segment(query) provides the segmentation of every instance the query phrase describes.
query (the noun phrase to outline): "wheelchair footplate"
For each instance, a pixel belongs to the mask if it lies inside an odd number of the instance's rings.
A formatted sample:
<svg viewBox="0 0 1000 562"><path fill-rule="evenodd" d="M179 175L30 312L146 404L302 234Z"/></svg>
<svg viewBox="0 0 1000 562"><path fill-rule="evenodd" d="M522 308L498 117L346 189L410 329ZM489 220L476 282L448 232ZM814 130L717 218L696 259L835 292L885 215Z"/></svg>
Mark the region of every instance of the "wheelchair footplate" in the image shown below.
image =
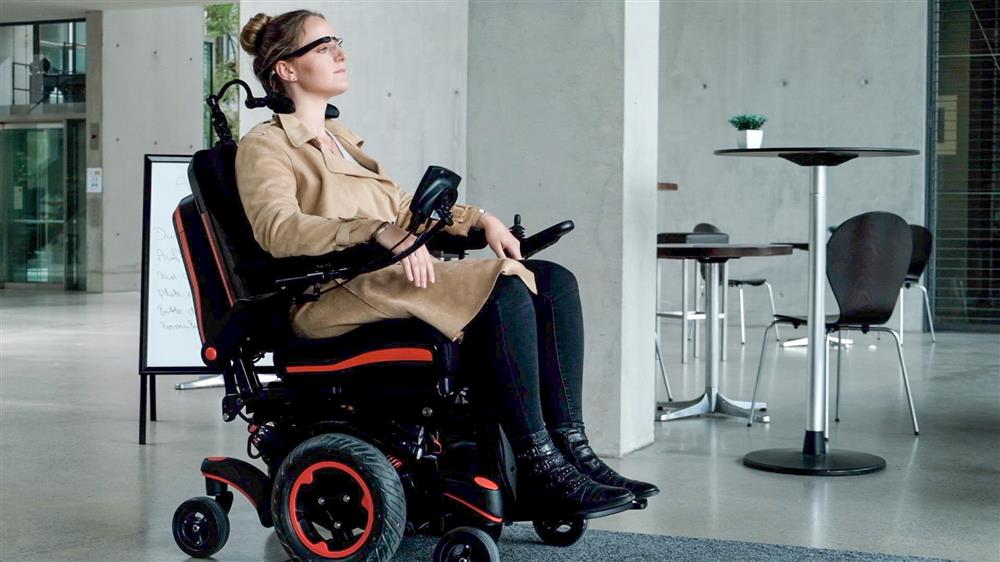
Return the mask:
<svg viewBox="0 0 1000 562"><path fill-rule="evenodd" d="M503 498L499 485L491 479L481 476L475 476L472 482L451 478L446 478L442 492L443 503L448 504L456 509L450 510L457 513L464 511L474 519L477 519L484 524L502 524L504 520L503 515Z"/></svg>
<svg viewBox="0 0 1000 562"><path fill-rule="evenodd" d="M205 478L207 495L214 497L228 512L233 500L232 492L228 491L228 487L234 488L245 496L256 510L261 523L266 529L273 526L270 502L271 490L271 479L258 468L242 460L226 457L206 457L202 463L201 470Z"/></svg>

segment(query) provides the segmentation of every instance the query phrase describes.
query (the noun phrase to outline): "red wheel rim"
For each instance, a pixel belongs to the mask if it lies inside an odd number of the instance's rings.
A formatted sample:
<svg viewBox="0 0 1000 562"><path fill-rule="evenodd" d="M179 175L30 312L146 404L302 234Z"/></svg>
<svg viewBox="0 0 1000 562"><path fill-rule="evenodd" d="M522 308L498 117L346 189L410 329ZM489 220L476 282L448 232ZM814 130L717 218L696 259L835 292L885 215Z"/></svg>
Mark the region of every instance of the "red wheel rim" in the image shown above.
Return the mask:
<svg viewBox="0 0 1000 562"><path fill-rule="evenodd" d="M364 480L356 470L342 463L333 461L323 461L311 465L299 475L293 483L289 499L288 509L291 525L298 539L313 553L328 558L337 559L352 555L364 545L371 533L374 522L374 509L371 491ZM353 524L347 531L361 528L362 532L352 541L341 536L338 541L332 537L324 538L317 527L316 523L332 532L332 527L318 522L326 515L332 523L339 518L339 514L345 514L348 521L357 519L355 512L359 507L365 511L362 523ZM317 478L343 485L353 482L362 495L359 501L350 495L354 492L338 495L337 500L350 499L338 505L331 501L328 509L324 504L327 497L320 493L316 485ZM342 543L339 549L331 548L331 543Z"/></svg>

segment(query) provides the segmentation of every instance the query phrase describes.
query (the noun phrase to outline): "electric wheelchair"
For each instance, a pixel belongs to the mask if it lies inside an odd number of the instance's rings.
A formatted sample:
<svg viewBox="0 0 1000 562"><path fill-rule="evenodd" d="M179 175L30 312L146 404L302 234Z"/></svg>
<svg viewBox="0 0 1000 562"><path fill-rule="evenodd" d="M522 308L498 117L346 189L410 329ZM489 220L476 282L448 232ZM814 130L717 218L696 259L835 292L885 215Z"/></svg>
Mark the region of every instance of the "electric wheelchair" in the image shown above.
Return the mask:
<svg viewBox="0 0 1000 562"><path fill-rule="evenodd" d="M443 535L434 551L434 560L498 561L497 541L505 524L530 520L544 543L566 546L578 541L588 526L585 519L547 511L516 495L516 467L510 446L494 418L475 405L465 374L475 372L474 358L460 356L459 345L417 319L388 320L366 325L335 338L312 340L295 337L290 328L289 307L315 297L319 286L394 264L424 243L434 252L463 257L466 250L485 248L483 232L474 230L467 239L437 232L449 223L460 177L444 168L430 166L413 197L411 230L418 238L410 249L395 256L374 244L363 244L319 257L275 259L257 245L236 190L234 164L237 147L218 101L230 85L239 84L247 90L247 107L268 105L267 98L254 98L246 84L236 79L207 99L219 143L195 154L187 170L193 195L182 199L172 218L192 291L205 364L222 371L225 384L222 412L226 422L240 418L248 424L247 456L263 461L266 472L240 459L207 456L201 464L207 495L182 502L173 516L173 535L180 549L194 557L210 557L227 543L234 488L252 503L263 527L273 527L286 552L295 560L389 560L403 536L421 533ZM568 220L526 239L519 224L512 229L526 257L555 242L574 227ZM255 362L266 352L272 352L277 381L262 385ZM645 499L615 510L631 509L645 508ZM328 116L337 117L336 107L328 106Z"/></svg>

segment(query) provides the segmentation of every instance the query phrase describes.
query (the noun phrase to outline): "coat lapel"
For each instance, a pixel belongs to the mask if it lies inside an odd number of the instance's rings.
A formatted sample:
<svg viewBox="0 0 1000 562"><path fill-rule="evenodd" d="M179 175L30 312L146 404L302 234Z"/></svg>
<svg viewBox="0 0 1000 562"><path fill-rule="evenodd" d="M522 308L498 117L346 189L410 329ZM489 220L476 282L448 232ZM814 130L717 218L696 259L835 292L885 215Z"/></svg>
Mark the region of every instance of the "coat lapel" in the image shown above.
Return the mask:
<svg viewBox="0 0 1000 562"><path fill-rule="evenodd" d="M333 119L326 119L326 128L337 137L345 148L355 159L357 163L332 155L326 151L322 151L324 162L329 172L388 181L392 181L382 175L379 163L362 152L359 147L364 143L364 139L335 123ZM306 144L313 144L318 148L318 140L312 143L317 138L292 114L275 114L293 147L300 148Z"/></svg>

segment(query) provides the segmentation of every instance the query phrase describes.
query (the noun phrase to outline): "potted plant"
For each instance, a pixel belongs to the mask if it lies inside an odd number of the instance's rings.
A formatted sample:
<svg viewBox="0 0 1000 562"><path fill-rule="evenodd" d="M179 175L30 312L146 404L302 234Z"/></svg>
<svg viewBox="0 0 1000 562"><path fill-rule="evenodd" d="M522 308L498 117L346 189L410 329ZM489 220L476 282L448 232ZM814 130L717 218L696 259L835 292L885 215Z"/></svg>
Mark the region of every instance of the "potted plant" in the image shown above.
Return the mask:
<svg viewBox="0 0 1000 562"><path fill-rule="evenodd" d="M738 131L738 148L760 148L763 135L761 128L766 121L766 117L756 114L740 114L729 119L729 123L733 125Z"/></svg>

